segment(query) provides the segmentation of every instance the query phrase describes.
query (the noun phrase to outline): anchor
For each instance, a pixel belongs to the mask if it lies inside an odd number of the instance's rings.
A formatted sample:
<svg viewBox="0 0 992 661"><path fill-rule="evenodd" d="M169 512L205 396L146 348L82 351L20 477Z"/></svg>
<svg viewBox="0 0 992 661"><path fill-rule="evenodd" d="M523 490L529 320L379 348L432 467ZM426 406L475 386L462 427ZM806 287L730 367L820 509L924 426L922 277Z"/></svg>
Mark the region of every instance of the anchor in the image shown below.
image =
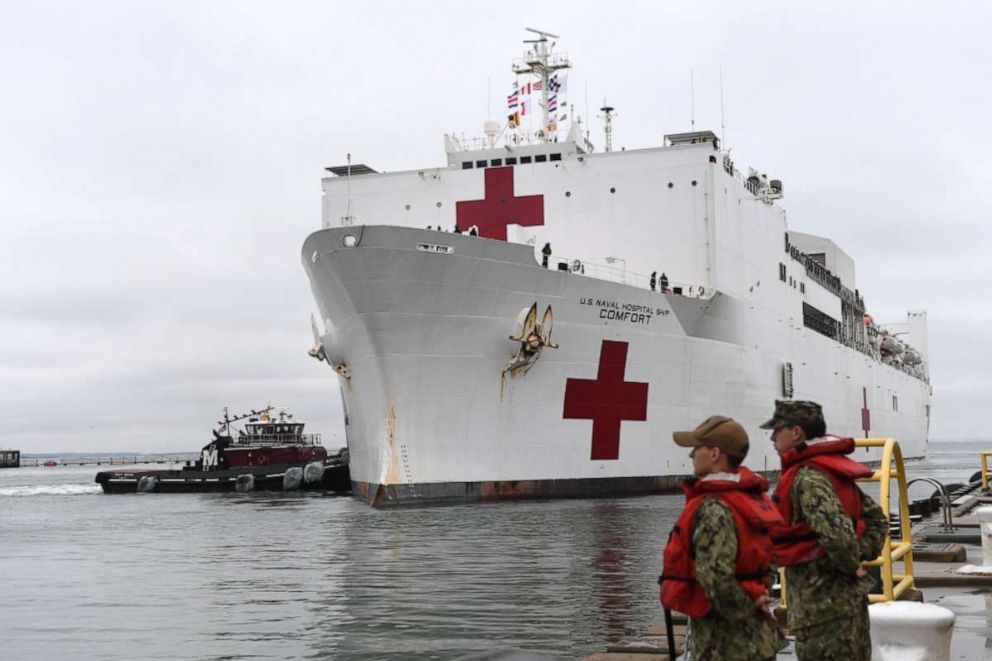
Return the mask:
<svg viewBox="0 0 992 661"><path fill-rule="evenodd" d="M343 362L335 364L328 356L324 346L313 314L311 314L311 328L314 340L314 346L308 350L308 355L320 361L326 362L329 365L340 375L346 379L350 380L351 376L347 364Z"/></svg>
<svg viewBox="0 0 992 661"><path fill-rule="evenodd" d="M553 314L551 306L547 306L541 321L537 322L537 314L538 306L536 301L531 307L522 309L516 319L514 333L509 336L510 341L519 342L519 347L513 359L505 365L501 372L501 386L500 391L501 399L506 376L510 374L512 378L525 375L536 362L545 347L555 349L559 347L550 340L553 326Z"/></svg>

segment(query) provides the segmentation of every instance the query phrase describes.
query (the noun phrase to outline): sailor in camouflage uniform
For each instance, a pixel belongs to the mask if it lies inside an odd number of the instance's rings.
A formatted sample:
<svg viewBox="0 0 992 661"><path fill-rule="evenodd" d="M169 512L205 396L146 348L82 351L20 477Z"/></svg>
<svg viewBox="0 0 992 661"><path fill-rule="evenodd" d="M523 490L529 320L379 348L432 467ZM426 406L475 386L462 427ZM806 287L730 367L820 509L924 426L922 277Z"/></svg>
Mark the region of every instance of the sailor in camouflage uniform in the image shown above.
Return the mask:
<svg viewBox="0 0 992 661"><path fill-rule="evenodd" d="M773 430L771 437L782 460L782 477L773 496L785 521L785 527L773 535L776 559L785 568L790 632L796 636L796 651L800 661L869 661L871 653L867 595L873 584L860 562L875 559L881 551L888 529L888 519L877 504L857 487L854 480L872 474L871 470L847 457L854 449L854 440L826 435L826 426L820 405L808 401L778 400L772 418L760 427Z"/></svg>
<svg viewBox="0 0 992 661"><path fill-rule="evenodd" d="M713 415L693 431L673 433L677 445L693 448L690 455L696 476L685 481L686 506L672 531L664 552L664 572L660 580L662 605L690 616L688 647L694 661L763 661L774 658L784 644L784 637L769 611L768 577L772 554L771 530L784 525L776 507L767 494L768 482L741 465L748 450L748 438L744 428L732 419Z"/></svg>

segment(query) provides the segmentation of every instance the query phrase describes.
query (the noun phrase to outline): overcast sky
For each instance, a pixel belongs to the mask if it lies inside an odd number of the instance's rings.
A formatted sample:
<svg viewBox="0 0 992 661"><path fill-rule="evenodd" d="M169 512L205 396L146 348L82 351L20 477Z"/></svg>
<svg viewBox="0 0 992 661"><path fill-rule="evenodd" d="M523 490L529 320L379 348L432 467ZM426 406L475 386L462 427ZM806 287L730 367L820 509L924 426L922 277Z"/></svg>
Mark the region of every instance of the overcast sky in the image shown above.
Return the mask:
<svg viewBox="0 0 992 661"><path fill-rule="evenodd" d="M858 285L876 321L901 321L910 308L929 313L934 439L989 437L979 412L992 410L990 275L992 146L989 139L992 10L987 2L541 2L36 2L0 1L0 435L0 443L26 452L197 450L225 404L239 410L268 403L288 406L332 447L344 444L339 391L326 366L308 357L312 300L299 255L304 238L319 226L322 167L353 159L387 171L444 165L442 133L481 135L491 85L495 117L503 114L499 100L513 80L509 62L522 54L525 25L553 31L573 63L569 98L580 116L606 99L618 109L613 145L630 148L658 146L664 134L690 129L690 70L695 78L695 128L721 131L719 71L723 71L725 142L739 167L753 166L784 182L790 227L831 237L856 260ZM603 144L598 122L592 139Z"/></svg>

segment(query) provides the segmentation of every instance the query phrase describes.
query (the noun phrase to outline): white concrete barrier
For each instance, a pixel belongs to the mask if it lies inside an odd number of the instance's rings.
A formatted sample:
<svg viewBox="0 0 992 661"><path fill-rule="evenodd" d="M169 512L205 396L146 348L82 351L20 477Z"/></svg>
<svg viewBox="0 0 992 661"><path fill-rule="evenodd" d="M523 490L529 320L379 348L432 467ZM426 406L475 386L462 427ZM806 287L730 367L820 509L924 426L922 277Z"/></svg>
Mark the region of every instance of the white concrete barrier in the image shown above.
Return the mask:
<svg viewBox="0 0 992 661"><path fill-rule="evenodd" d="M933 604L903 601L891 601L869 605L872 646L872 661L950 661L950 645L955 616L952 610Z"/></svg>
<svg viewBox="0 0 992 661"><path fill-rule="evenodd" d="M983 566L988 567L992 572L992 507L984 506L976 509L975 514L980 523L980 529L982 546L983 562Z"/></svg>

